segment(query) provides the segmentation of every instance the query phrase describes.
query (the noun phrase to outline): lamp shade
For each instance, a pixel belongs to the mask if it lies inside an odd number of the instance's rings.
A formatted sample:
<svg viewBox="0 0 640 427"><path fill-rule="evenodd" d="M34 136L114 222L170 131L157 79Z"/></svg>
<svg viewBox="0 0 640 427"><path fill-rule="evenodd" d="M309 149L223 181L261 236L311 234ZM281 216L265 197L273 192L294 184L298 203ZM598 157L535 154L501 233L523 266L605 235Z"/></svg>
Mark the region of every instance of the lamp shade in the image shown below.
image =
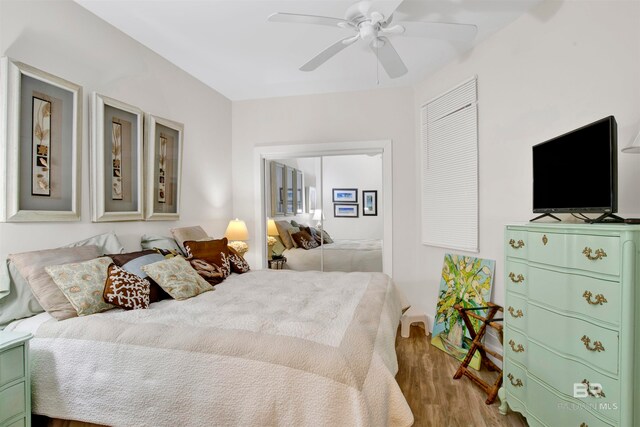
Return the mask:
<svg viewBox="0 0 640 427"><path fill-rule="evenodd" d="M325 219L325 217L321 209L316 209L314 212L312 219L312 220L319 221Z"/></svg>
<svg viewBox="0 0 640 427"><path fill-rule="evenodd" d="M267 235L270 236L275 236L279 235L275 222L273 219L268 219L267 226Z"/></svg>
<svg viewBox="0 0 640 427"><path fill-rule="evenodd" d="M225 233L225 237L231 241L241 241L249 239L248 230L245 222L236 218L236 219L230 221L227 228Z"/></svg>
<svg viewBox="0 0 640 427"><path fill-rule="evenodd" d="M640 154L640 133L638 133L632 144L626 147L621 150L622 152L629 153Z"/></svg>

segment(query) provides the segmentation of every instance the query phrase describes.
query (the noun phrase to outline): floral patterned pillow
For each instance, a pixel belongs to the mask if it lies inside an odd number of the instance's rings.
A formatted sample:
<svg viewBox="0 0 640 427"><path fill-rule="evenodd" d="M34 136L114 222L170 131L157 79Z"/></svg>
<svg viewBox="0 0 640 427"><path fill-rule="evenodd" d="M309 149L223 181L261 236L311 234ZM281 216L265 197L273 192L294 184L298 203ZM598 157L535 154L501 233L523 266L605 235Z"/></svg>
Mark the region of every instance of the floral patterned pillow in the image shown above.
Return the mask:
<svg viewBox="0 0 640 427"><path fill-rule="evenodd" d="M92 314L108 310L115 306L104 302L102 295L105 283L108 273L108 267L113 261L108 257L101 257L95 259L79 263L73 263L61 265L49 266L45 267L46 271L52 279L64 294L76 311L79 316Z"/></svg>
<svg viewBox="0 0 640 427"><path fill-rule="evenodd" d="M292 234L292 237L299 247L305 249L305 250L317 248L319 244L310 234L305 231L301 231Z"/></svg>
<svg viewBox="0 0 640 427"><path fill-rule="evenodd" d="M103 294L103 300L126 310L139 309L144 309L148 308L150 301L151 286L149 281L134 274L129 272L113 263L108 268L108 277L105 283Z"/></svg>
<svg viewBox="0 0 640 427"><path fill-rule="evenodd" d="M241 254L236 251L236 250L229 246L228 248L229 252L229 258L231 270L235 273L241 274L250 271L250 267L248 263Z"/></svg>
<svg viewBox="0 0 640 427"><path fill-rule="evenodd" d="M200 276L183 257L179 256L143 266L142 270L154 280L170 295L177 300L182 300L187 299L205 292L213 290L213 287Z"/></svg>

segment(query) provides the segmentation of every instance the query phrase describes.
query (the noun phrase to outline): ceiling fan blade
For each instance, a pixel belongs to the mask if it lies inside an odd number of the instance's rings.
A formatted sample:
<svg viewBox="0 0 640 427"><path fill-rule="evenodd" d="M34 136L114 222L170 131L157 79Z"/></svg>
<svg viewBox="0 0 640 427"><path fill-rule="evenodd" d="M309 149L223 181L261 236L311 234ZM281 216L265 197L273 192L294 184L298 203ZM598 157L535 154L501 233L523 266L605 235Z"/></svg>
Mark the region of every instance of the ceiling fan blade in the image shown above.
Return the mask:
<svg viewBox="0 0 640 427"><path fill-rule="evenodd" d="M378 60L389 76L392 79L400 77L404 75L409 71L387 37L382 36L370 43L370 47L373 52L377 54ZM377 43L378 47L375 47Z"/></svg>
<svg viewBox="0 0 640 427"><path fill-rule="evenodd" d="M299 68L302 71L312 71L316 69L321 65L341 51L345 48L354 43L358 40L358 38L348 37L337 42L327 48Z"/></svg>
<svg viewBox="0 0 640 427"><path fill-rule="evenodd" d="M389 20L391 16L404 0L370 0L370 10L379 12L381 14Z"/></svg>
<svg viewBox="0 0 640 427"><path fill-rule="evenodd" d="M267 21L272 22L277 22L301 24L309 24L322 25L334 27L342 27L351 25L348 21L338 18L311 15L287 13L278 12L280 13L274 13L268 17Z"/></svg>
<svg viewBox="0 0 640 427"><path fill-rule="evenodd" d="M403 36L412 37L421 37L468 42L472 40L477 33L477 26L470 24L447 23L437 22L402 21L395 23L405 28Z"/></svg>

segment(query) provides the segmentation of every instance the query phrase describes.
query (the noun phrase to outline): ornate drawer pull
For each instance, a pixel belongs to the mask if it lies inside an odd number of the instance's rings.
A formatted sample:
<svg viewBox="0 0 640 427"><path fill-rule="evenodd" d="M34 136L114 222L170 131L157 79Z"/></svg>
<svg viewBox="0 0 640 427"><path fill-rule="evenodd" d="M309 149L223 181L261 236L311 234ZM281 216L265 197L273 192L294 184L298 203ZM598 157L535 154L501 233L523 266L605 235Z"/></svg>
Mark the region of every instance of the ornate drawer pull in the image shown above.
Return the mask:
<svg viewBox="0 0 640 427"><path fill-rule="evenodd" d="M548 239L546 235L547 234L543 235L542 239L543 245L545 245L546 246L548 242Z"/></svg>
<svg viewBox="0 0 640 427"><path fill-rule="evenodd" d="M592 249L588 247L585 247L582 253L590 260L598 260L607 257L607 256L606 252L602 249L596 249L595 253L595 257L591 255L592 251Z"/></svg>
<svg viewBox="0 0 640 427"><path fill-rule="evenodd" d="M514 341L511 338L508 343L513 351L516 353L524 352L525 351L523 345L521 344L519 344L516 346Z"/></svg>
<svg viewBox="0 0 640 427"><path fill-rule="evenodd" d="M517 243L514 239L510 239L509 241L509 245L514 249L519 249L525 246L525 244L523 240L518 240Z"/></svg>
<svg viewBox="0 0 640 427"><path fill-rule="evenodd" d="M605 298L603 294L597 294L595 297L595 301L590 298L594 295L589 291L588 290L584 292L583 296L587 302L591 305L603 305L603 304L608 302L606 298Z"/></svg>
<svg viewBox="0 0 640 427"><path fill-rule="evenodd" d="M522 387L523 385L523 381L522 383L521 379L516 379L514 382L514 377L510 372L507 376L512 386L517 387Z"/></svg>
<svg viewBox="0 0 640 427"><path fill-rule="evenodd" d="M584 423L581 423L579 427L589 427L588 424L587 424L583 422Z"/></svg>
<svg viewBox="0 0 640 427"><path fill-rule="evenodd" d="M605 348L604 347L600 341L594 341L594 346L590 347L591 339L585 335L581 338L581 340L589 351L596 352L604 352Z"/></svg>
<svg viewBox="0 0 640 427"><path fill-rule="evenodd" d="M515 273L511 272L510 272L508 276L513 283L519 283L523 282L525 278L524 277L522 274L518 274L516 277Z"/></svg>
<svg viewBox="0 0 640 427"><path fill-rule="evenodd" d="M518 309L517 312L512 306L508 306L508 311L512 317L516 318L520 318L523 317L523 313L522 310ZM514 312L515 310L515 314Z"/></svg>
<svg viewBox="0 0 640 427"><path fill-rule="evenodd" d="M595 390L596 391L592 390L590 383L587 379L582 379L584 380L580 382L586 386L586 390L589 396L595 397L598 398L603 398L607 396L605 394L601 387L598 387L594 386Z"/></svg>

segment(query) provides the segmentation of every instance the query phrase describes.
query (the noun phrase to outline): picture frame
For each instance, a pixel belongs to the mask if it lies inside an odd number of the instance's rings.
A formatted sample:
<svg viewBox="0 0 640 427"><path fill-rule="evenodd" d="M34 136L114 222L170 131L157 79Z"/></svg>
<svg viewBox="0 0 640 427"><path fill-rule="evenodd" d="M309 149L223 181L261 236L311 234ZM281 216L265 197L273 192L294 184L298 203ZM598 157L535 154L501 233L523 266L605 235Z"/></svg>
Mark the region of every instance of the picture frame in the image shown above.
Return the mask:
<svg viewBox="0 0 640 427"><path fill-rule="evenodd" d="M80 140L82 133L82 87L76 84L39 69L3 56L0 60L0 130L0 216L0 220L11 222L79 221L81 217L80 208L81 147Z"/></svg>
<svg viewBox="0 0 640 427"><path fill-rule="evenodd" d="M270 165L271 175L270 184L271 182L271 215L272 217L285 215L285 200L284 196L285 178L285 165L272 161Z"/></svg>
<svg viewBox="0 0 640 427"><path fill-rule="evenodd" d="M180 123L147 113L147 129L145 145L146 158L145 163L145 185L146 189L145 220L178 220L180 215L181 178L184 125Z"/></svg>
<svg viewBox="0 0 640 427"><path fill-rule="evenodd" d="M355 218L359 217L359 204L338 203L334 203L334 217L339 218L339 217L348 218Z"/></svg>
<svg viewBox="0 0 640 427"><path fill-rule="evenodd" d="M307 201L306 206L308 214L309 213L314 213L317 207L317 202L316 187L314 186L310 186L306 187L306 193Z"/></svg>
<svg viewBox="0 0 640 427"><path fill-rule="evenodd" d="M294 191L296 171L293 167L285 166L285 194L284 198L285 204L285 215L295 215L296 213L294 195Z"/></svg>
<svg viewBox="0 0 640 427"><path fill-rule="evenodd" d="M354 188L347 189L343 188L333 188L332 191L332 201L335 203L358 203L358 190Z"/></svg>
<svg viewBox="0 0 640 427"><path fill-rule="evenodd" d="M362 216L377 216L377 190L362 190Z"/></svg>
<svg viewBox="0 0 640 427"><path fill-rule="evenodd" d="M144 112L139 108L94 92L91 101L92 108L90 118L91 125L90 154L91 213L93 222L144 220L144 175L143 130Z"/></svg>

